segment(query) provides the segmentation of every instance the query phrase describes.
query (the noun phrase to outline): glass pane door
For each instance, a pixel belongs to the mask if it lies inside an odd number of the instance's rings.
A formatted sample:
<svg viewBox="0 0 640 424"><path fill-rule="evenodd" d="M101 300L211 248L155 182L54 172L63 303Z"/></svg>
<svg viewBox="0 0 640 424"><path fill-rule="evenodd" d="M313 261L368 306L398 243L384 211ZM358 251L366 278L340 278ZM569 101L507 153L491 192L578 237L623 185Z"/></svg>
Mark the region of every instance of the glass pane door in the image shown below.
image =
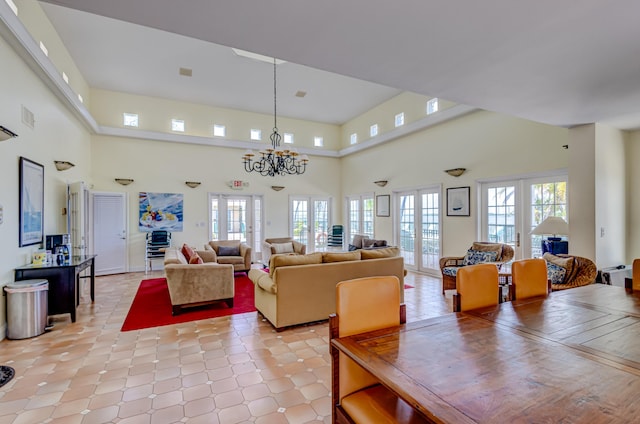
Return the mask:
<svg viewBox="0 0 640 424"><path fill-rule="evenodd" d="M253 257L260 257L261 253L262 227L263 229L263 204L261 196L230 196L213 193L209 195L210 203L210 240L238 240L252 246L252 253Z"/></svg>
<svg viewBox="0 0 640 424"><path fill-rule="evenodd" d="M439 193L438 189L426 191L421 191L421 215L422 219L421 226L421 238L420 242L422 247L421 269L425 271L430 271L439 272L440 244L439 232L440 226L440 212Z"/></svg>
<svg viewBox="0 0 640 424"><path fill-rule="evenodd" d="M327 237L329 229L329 202L328 198L323 200L314 200L313 214L312 219L313 224L315 245L312 251L319 250L325 247L327 242Z"/></svg>
<svg viewBox="0 0 640 424"><path fill-rule="evenodd" d="M399 196L398 208L399 206L399 231L398 235L399 241L399 246L401 250L401 254L404 259L405 266L415 268L416 264L416 258L415 253L416 249L415 230L415 203L416 195L412 193L401 193Z"/></svg>
<svg viewBox="0 0 640 424"><path fill-rule="evenodd" d="M305 199L292 199L292 235L293 239L308 246L309 220L309 200Z"/></svg>

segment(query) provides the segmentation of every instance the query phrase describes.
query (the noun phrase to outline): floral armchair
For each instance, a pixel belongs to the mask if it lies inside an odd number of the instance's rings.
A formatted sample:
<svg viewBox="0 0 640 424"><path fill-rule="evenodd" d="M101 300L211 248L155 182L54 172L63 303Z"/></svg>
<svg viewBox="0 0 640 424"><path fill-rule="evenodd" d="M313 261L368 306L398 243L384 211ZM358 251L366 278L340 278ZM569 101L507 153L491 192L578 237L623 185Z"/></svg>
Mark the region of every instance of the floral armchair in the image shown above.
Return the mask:
<svg viewBox="0 0 640 424"><path fill-rule="evenodd" d="M461 257L442 257L439 262L440 268L442 273L443 287L442 291L443 295L446 290L456 289L456 276L458 269L464 266L482 263L495 263L497 266L510 261L514 258L514 251L512 247L506 244L501 243L479 242L475 242L468 250L466 255Z"/></svg>

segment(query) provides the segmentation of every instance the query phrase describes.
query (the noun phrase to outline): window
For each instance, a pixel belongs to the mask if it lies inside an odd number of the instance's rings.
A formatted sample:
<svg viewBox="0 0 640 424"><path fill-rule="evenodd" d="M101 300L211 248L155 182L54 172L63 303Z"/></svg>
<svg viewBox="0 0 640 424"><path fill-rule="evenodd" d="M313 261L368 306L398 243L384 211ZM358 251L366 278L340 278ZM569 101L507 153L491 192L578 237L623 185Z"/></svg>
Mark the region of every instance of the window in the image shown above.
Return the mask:
<svg viewBox="0 0 640 424"><path fill-rule="evenodd" d="M398 114L395 117L395 127L398 127L404 125L404 114L403 112Z"/></svg>
<svg viewBox="0 0 640 424"><path fill-rule="evenodd" d="M184 132L185 130L185 124L184 120L172 119L171 123L171 127L172 131L180 132Z"/></svg>
<svg viewBox="0 0 640 424"><path fill-rule="evenodd" d="M83 97L79 94L78 93L78 98L81 103L83 103Z"/></svg>
<svg viewBox="0 0 640 424"><path fill-rule="evenodd" d="M45 45L44 45L42 41L40 41L40 49L42 50L46 57L47 56L48 58L48 50Z"/></svg>
<svg viewBox="0 0 640 424"><path fill-rule="evenodd" d="M123 124L126 126L134 127L138 127L139 123L138 120L138 116L137 114L129 113L124 113L123 116Z"/></svg>
<svg viewBox="0 0 640 424"><path fill-rule="evenodd" d="M250 139L258 141L262 139L261 134L261 130L257 129L251 129L250 132Z"/></svg>
<svg viewBox="0 0 640 424"><path fill-rule="evenodd" d="M69 84L69 79L65 72L62 72L62 77L65 82L65 83Z"/></svg>
<svg viewBox="0 0 640 424"><path fill-rule="evenodd" d="M317 136L315 137L314 138L314 146L317 147L323 147L323 137L319 137Z"/></svg>
<svg viewBox="0 0 640 424"><path fill-rule="evenodd" d="M357 133L354 133L350 135L350 144L356 144L357 142Z"/></svg>
<svg viewBox="0 0 640 424"><path fill-rule="evenodd" d="M294 135L291 133L284 133L283 139L285 144L293 144L294 142Z"/></svg>
<svg viewBox="0 0 640 424"><path fill-rule="evenodd" d="M430 99L427 103L426 110L426 114L429 115L438 111L438 98L432 98L434 99Z"/></svg>
<svg viewBox="0 0 640 424"><path fill-rule="evenodd" d="M376 124L370 126L370 137L374 137L378 135L378 125Z"/></svg>
<svg viewBox="0 0 640 424"><path fill-rule="evenodd" d="M18 9L14 2L11 0L6 0L6 2L9 6L15 15L18 15Z"/></svg>
<svg viewBox="0 0 640 424"><path fill-rule="evenodd" d="M226 127L223 125L218 124L214 124L213 129L213 135L217 137L224 137L226 134Z"/></svg>

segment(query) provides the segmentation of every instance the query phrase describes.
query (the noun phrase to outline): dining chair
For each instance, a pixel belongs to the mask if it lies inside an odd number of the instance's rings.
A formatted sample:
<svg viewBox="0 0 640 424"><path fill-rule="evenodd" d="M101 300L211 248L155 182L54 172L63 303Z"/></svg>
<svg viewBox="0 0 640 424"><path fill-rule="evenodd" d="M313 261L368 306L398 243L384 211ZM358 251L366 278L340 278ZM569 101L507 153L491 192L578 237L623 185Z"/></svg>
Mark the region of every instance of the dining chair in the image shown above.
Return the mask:
<svg viewBox="0 0 640 424"><path fill-rule="evenodd" d="M533 258L531 259L524 259L515 261L511 264L512 282L510 289L511 300L528 298L537 296L548 295L551 290L551 282L548 277L546 260L541 258Z"/></svg>
<svg viewBox="0 0 640 424"><path fill-rule="evenodd" d="M460 268L457 273L457 293L453 295L453 311L457 312L480 308L499 304L500 291L498 277L498 269L495 264L483 263L481 264L471 265Z"/></svg>
<svg viewBox="0 0 640 424"><path fill-rule="evenodd" d="M412 407L385 387L372 375L331 344L332 380L332 423L422 423L429 422ZM400 282L396 276L381 276L355 279L339 282L336 287L336 313L330 315L330 339L338 338L400 325L406 321L406 312L405 305L400 303Z"/></svg>
<svg viewBox="0 0 640 424"><path fill-rule="evenodd" d="M632 265L632 278L625 278L625 288L634 291L640 290L640 259L634 259Z"/></svg>

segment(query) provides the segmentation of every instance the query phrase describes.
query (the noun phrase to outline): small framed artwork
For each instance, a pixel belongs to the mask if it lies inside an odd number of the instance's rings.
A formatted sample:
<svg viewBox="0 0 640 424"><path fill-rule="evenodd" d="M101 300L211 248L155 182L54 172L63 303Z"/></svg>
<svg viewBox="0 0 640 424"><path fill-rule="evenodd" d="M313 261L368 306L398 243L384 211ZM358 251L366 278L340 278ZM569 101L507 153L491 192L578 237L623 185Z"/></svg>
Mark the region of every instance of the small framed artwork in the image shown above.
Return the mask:
<svg viewBox="0 0 640 424"><path fill-rule="evenodd" d="M461 187L447 188L447 216L470 216L470 187Z"/></svg>
<svg viewBox="0 0 640 424"><path fill-rule="evenodd" d="M376 195L376 216L383 217L390 217L390 195Z"/></svg>
<svg viewBox="0 0 640 424"><path fill-rule="evenodd" d="M44 167L37 163L20 156L19 169L19 247L43 243L43 226L44 222L43 217L44 193Z"/></svg>

